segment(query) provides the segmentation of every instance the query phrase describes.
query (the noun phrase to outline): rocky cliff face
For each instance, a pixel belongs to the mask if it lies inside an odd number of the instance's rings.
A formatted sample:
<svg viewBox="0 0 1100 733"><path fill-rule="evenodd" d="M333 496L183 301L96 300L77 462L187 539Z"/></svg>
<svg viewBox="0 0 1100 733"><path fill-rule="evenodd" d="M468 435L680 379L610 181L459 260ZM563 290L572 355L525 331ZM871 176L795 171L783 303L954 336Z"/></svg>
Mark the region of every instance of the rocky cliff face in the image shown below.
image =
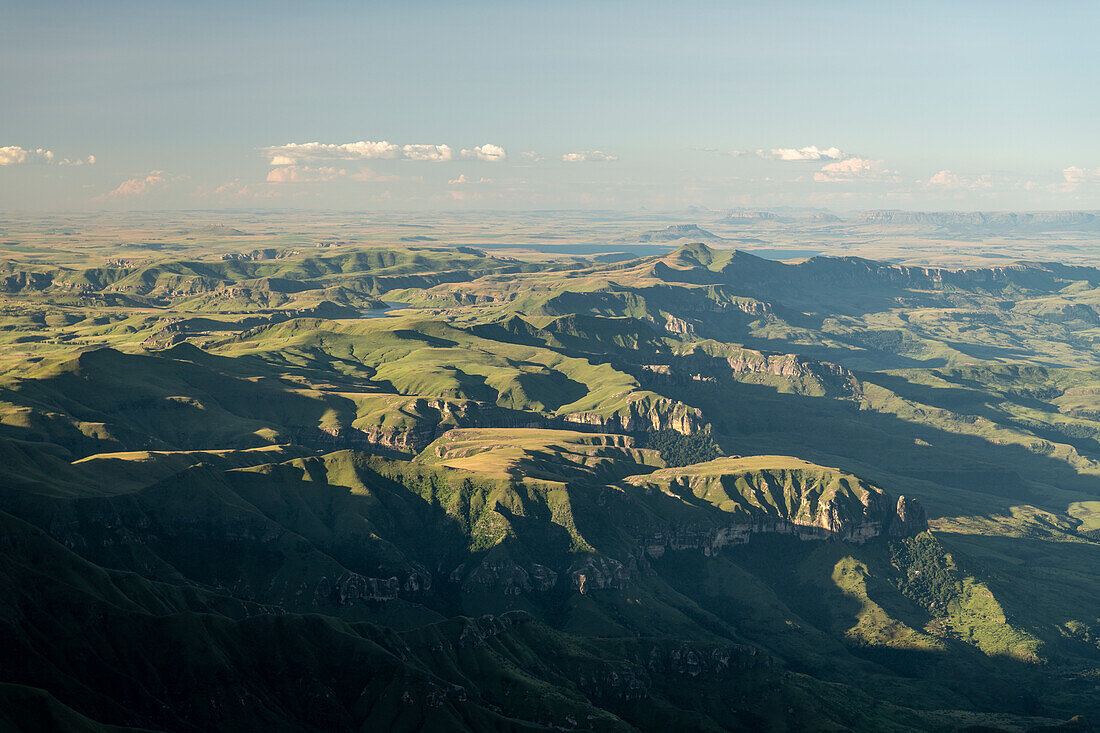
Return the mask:
<svg viewBox="0 0 1100 733"><path fill-rule="evenodd" d="M356 420L354 425L335 426L324 428L304 429L293 435L294 442L321 450L385 448L403 453L418 453L449 430L456 428L498 427L505 428L534 428L547 426L551 420L538 414L509 410L490 403L472 400L455 400L412 398L406 403L397 405L392 409L406 417L404 424L393 426L372 424L369 418Z"/></svg>
<svg viewBox="0 0 1100 733"><path fill-rule="evenodd" d="M725 358L731 374L737 377L748 374L769 374L785 378L796 385L815 385L827 392L837 390L851 394L858 392L858 381L852 372L846 368L836 364L807 359L795 354L770 354L744 349L739 354Z"/></svg>
<svg viewBox="0 0 1100 733"><path fill-rule="evenodd" d="M613 558L597 554L590 554L575 561L571 566L568 573L574 588L583 595L592 590L613 589L620 589L625 587L632 578L632 571L621 562Z"/></svg>
<svg viewBox="0 0 1100 733"><path fill-rule="evenodd" d="M681 384L692 382L718 382L732 378L738 381L758 381L762 378L776 377L800 394L855 398L861 394L862 386L855 374L845 367L837 364L810 359L794 354L777 354L742 348L730 351L709 352L705 349L673 359L667 364L650 364L641 366L642 379L647 384L657 385L670 383Z"/></svg>
<svg viewBox="0 0 1100 733"><path fill-rule="evenodd" d="M490 592L499 593L505 596L516 596L530 592L547 592L555 586L558 580L559 574L551 568L535 562L520 563L502 553L491 552L481 562L473 565L462 563L450 573L450 581L459 585L463 593Z"/></svg>
<svg viewBox="0 0 1100 733"><path fill-rule="evenodd" d="M644 432L670 430L686 435L705 431L710 429L700 410L671 399L654 394L641 396L628 402L625 406L606 415L593 412L581 412L562 415L561 419L568 423L591 426L610 432Z"/></svg>
<svg viewBox="0 0 1100 733"><path fill-rule="evenodd" d="M629 478L626 483L650 495L661 495L711 503L716 511L675 515L644 533L639 539L649 557L658 557L668 550L698 549L710 555L728 546L746 544L754 534L766 533L791 535L803 540L835 538L860 544L878 536L907 536L927 528L927 518L919 503L903 496L895 498L881 489L846 473L786 457L766 456L747 459L724 459L677 469L664 469L649 475Z"/></svg>

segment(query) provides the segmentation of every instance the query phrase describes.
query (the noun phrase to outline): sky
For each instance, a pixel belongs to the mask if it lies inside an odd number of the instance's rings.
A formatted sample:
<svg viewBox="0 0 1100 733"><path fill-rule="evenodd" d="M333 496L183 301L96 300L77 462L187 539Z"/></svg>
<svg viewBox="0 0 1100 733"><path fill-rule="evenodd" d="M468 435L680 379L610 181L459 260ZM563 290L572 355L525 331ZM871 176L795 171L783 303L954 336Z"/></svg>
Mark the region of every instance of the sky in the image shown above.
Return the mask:
<svg viewBox="0 0 1100 733"><path fill-rule="evenodd" d="M111 0L0 0L0 211L255 208L349 210L502 210L591 209L672 211L694 206L717 209L793 206L849 211L876 208L978 210L1100 209L1100 2L841 2L570 2L455 2Z"/></svg>

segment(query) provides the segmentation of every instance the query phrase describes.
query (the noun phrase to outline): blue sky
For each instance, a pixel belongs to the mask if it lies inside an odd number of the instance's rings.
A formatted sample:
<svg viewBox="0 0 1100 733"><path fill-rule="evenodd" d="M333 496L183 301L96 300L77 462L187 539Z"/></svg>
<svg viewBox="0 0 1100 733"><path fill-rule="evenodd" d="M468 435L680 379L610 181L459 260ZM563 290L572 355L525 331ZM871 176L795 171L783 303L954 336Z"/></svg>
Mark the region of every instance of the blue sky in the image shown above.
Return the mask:
<svg viewBox="0 0 1100 733"><path fill-rule="evenodd" d="M527 208L675 209L685 206L819 206L842 210L865 208L1100 208L1100 43L1100 3L886 2L657 3L409 2L24 2L4 0L0 13L0 209L285 207L362 209Z"/></svg>

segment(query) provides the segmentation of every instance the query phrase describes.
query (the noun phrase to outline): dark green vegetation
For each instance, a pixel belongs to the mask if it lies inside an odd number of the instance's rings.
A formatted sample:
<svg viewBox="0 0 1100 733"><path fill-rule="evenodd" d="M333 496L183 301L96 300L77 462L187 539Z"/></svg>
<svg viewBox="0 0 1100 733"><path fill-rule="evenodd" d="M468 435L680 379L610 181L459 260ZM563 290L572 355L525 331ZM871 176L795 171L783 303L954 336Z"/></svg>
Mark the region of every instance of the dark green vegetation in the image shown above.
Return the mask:
<svg viewBox="0 0 1100 733"><path fill-rule="evenodd" d="M942 271L849 258L815 258L794 266L691 243L662 256L515 260L464 247L350 248L72 267L20 260L0 264L0 657L0 726L26 730L897 730L1043 730L1079 715L1099 719L1100 641L1100 270L1049 263Z"/></svg>

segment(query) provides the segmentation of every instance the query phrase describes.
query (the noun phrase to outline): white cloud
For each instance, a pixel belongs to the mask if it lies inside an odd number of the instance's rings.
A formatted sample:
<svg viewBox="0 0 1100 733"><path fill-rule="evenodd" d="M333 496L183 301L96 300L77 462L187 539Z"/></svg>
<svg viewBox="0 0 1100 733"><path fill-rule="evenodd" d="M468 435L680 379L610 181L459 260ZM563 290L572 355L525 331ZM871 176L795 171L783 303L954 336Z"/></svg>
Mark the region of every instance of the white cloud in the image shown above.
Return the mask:
<svg viewBox="0 0 1100 733"><path fill-rule="evenodd" d="M872 160L856 157L852 157L826 164L814 174L814 180L818 182L845 182L857 180L881 180L900 181L900 178L896 172L886 169L882 160Z"/></svg>
<svg viewBox="0 0 1100 733"><path fill-rule="evenodd" d="M321 183L341 179L363 182L383 182L397 180L396 176L378 174L368 168L363 167L358 170L349 170L332 166L281 165L273 167L267 175L266 182L270 184L301 183Z"/></svg>
<svg viewBox="0 0 1100 733"><path fill-rule="evenodd" d="M757 155L763 158L785 161L813 161L823 159L830 159L837 160L843 158L845 154L836 147L822 148L812 145L799 148L780 148L768 150L757 150Z"/></svg>
<svg viewBox="0 0 1100 733"><path fill-rule="evenodd" d="M948 170L941 170L929 178L928 184L933 186L956 187L960 185L960 177Z"/></svg>
<svg viewBox="0 0 1100 733"><path fill-rule="evenodd" d="M219 185L211 191L201 188L192 195L199 197L213 196L221 200L256 200L294 198L304 196L307 192L265 183L255 184L242 184L239 178Z"/></svg>
<svg viewBox="0 0 1100 733"><path fill-rule="evenodd" d="M24 162L27 152L19 146L5 146L0 148L0 166L15 165Z"/></svg>
<svg viewBox="0 0 1100 733"><path fill-rule="evenodd" d="M100 200L121 199L130 198L146 194L164 187L172 180L172 176L162 171L152 171L143 177L135 177L122 182L116 189L96 198Z"/></svg>
<svg viewBox="0 0 1100 733"><path fill-rule="evenodd" d="M346 170L323 166L314 168L308 166L290 165L274 167L266 177L267 183L305 183L330 181L338 177L346 175Z"/></svg>
<svg viewBox="0 0 1100 733"><path fill-rule="evenodd" d="M330 144L316 142L308 143L290 143L280 146L267 147L260 149L270 156L270 164L275 165L292 165L301 161L314 160L357 160L379 158L393 158L400 157L401 147L386 141L374 142L361 141L352 143Z"/></svg>
<svg viewBox="0 0 1100 733"><path fill-rule="evenodd" d="M398 180L399 177L395 175L380 174L368 168L365 167L355 172L348 173L347 177L351 180L363 182L388 182Z"/></svg>
<svg viewBox="0 0 1100 733"><path fill-rule="evenodd" d="M19 146L5 146L0 148L0 166L15 165L31 162L49 162L53 160L54 155L51 151L41 148L34 150L25 149Z"/></svg>
<svg viewBox="0 0 1100 733"><path fill-rule="evenodd" d="M986 174L975 177L961 176L949 170L942 170L929 177L926 186L947 189L981 189L992 188L993 184L992 176Z"/></svg>
<svg viewBox="0 0 1100 733"><path fill-rule="evenodd" d="M260 148L269 158L270 164L276 166L294 165L306 162L337 161L351 161L373 159L402 159L438 162L452 160L453 150L448 145L420 144L400 145L386 141L360 141L340 144L314 142L306 143L288 143L284 145Z"/></svg>
<svg viewBox="0 0 1100 733"><path fill-rule="evenodd" d="M1089 169L1077 166L1069 166L1063 170L1063 176L1066 186L1071 189L1075 189L1085 183L1091 183L1100 182L1100 168Z"/></svg>
<svg viewBox="0 0 1100 733"><path fill-rule="evenodd" d="M236 195L243 187L239 179L233 179L233 180L219 185L212 191L216 195Z"/></svg>
<svg viewBox="0 0 1100 733"><path fill-rule="evenodd" d="M53 164L65 166L71 165L76 166L95 163L95 156L91 155L84 159L71 160L67 158L56 160L53 152L45 148L25 149L19 146L2 146L0 150L0 166L27 164Z"/></svg>
<svg viewBox="0 0 1100 733"><path fill-rule="evenodd" d="M482 184L489 184L493 183L493 179L482 177L476 180L471 179L466 177L465 174L461 174L456 178L452 179L447 182L450 185Z"/></svg>
<svg viewBox="0 0 1100 733"><path fill-rule="evenodd" d="M541 161L544 159L542 155L534 151L525 151L520 153L521 158L529 162L536 163Z"/></svg>
<svg viewBox="0 0 1100 733"><path fill-rule="evenodd" d="M453 156L451 148L446 145L430 145L418 144L416 145L406 145L402 147L403 157L407 159L439 162L451 160Z"/></svg>
<svg viewBox="0 0 1100 733"><path fill-rule="evenodd" d="M562 162L609 162L618 160L617 156L605 153L598 150L586 151L567 153L562 156Z"/></svg>
<svg viewBox="0 0 1100 733"><path fill-rule="evenodd" d="M460 154L464 158L474 158L486 161L494 162L498 162L506 158L506 153L502 146L487 143L481 146L477 146L471 150L463 149Z"/></svg>

